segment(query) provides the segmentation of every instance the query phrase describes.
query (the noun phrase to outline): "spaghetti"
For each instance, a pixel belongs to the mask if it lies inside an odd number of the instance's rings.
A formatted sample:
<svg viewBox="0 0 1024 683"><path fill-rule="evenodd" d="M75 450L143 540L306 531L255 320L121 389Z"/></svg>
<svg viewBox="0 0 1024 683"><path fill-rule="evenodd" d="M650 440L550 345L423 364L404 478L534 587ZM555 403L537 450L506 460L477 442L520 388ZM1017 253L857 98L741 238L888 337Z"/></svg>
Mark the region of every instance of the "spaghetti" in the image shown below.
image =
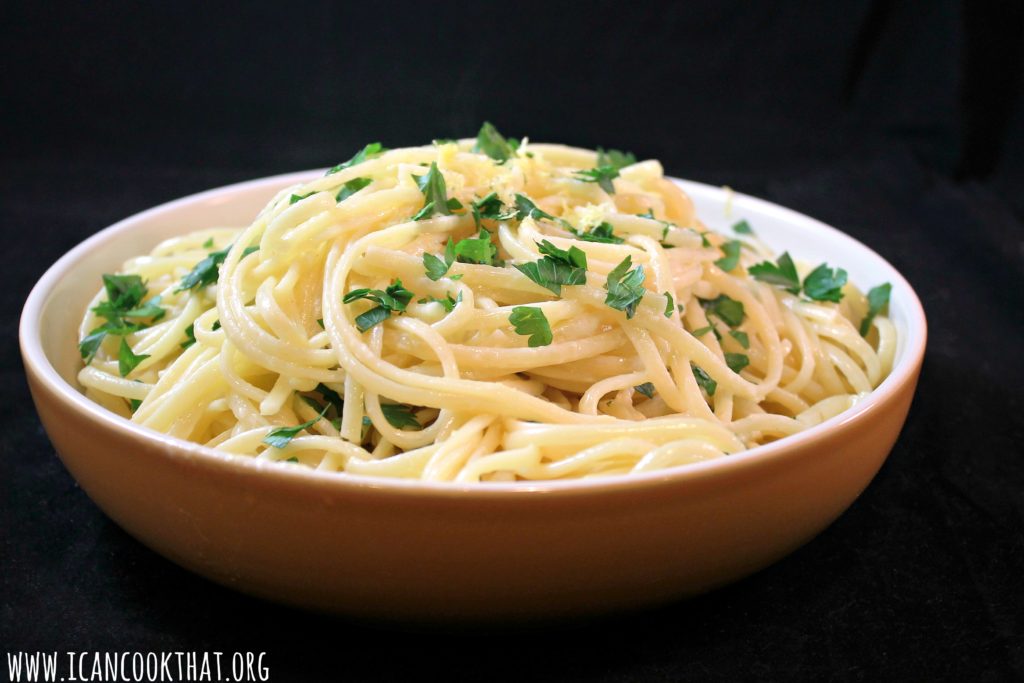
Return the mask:
<svg viewBox="0 0 1024 683"><path fill-rule="evenodd" d="M390 151L372 144L319 179L280 191L246 229L210 228L167 240L108 277L82 320L80 382L89 398L138 424L221 451L343 473L461 482L557 479L630 473L722 457L801 431L849 408L889 374L895 350L895 327L881 314L889 288L875 288L867 297L826 265L811 269L774 255L743 222L735 239L706 230L683 191L664 177L658 161L636 162L631 155L506 140L486 124L479 138Z"/></svg>

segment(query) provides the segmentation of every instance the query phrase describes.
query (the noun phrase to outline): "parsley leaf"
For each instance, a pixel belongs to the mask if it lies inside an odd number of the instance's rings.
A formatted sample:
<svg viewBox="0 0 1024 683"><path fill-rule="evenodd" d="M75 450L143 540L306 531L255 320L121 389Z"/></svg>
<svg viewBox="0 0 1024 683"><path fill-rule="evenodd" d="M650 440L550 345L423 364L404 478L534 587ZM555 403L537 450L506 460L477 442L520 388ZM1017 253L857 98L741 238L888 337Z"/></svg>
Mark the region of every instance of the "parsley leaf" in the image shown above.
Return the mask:
<svg viewBox="0 0 1024 683"><path fill-rule="evenodd" d="M700 299L701 304L709 315L715 315L731 327L737 327L742 323L745 316L745 310L742 302L733 299L724 294L710 300Z"/></svg>
<svg viewBox="0 0 1024 683"><path fill-rule="evenodd" d="M462 301L462 292L460 291L455 299L448 293L446 293L446 297L442 299L432 296L419 299L418 302L422 304L429 303L440 303L446 312L447 313L451 313L454 309L456 305Z"/></svg>
<svg viewBox="0 0 1024 683"><path fill-rule="evenodd" d="M703 335L713 331L715 329L711 324L706 326L702 327L695 330L691 333L694 337L699 337Z"/></svg>
<svg viewBox="0 0 1024 683"><path fill-rule="evenodd" d="M322 419L327 410L327 406L324 406L322 411L314 418L297 426L276 428L271 431L263 438L263 442L275 448L281 449L287 446L295 436L296 436L302 431L310 428L321 419Z"/></svg>
<svg viewBox="0 0 1024 683"><path fill-rule="evenodd" d="M142 399L129 399L129 405L131 413L134 414L142 404Z"/></svg>
<svg viewBox="0 0 1024 683"><path fill-rule="evenodd" d="M340 416L344 406L344 400L339 394L322 383L320 383L315 387L314 391L320 394L325 401L334 408Z"/></svg>
<svg viewBox="0 0 1024 683"><path fill-rule="evenodd" d="M634 387L634 388L638 393L642 394L648 398L653 398L655 392L655 388L652 382L646 382L642 384Z"/></svg>
<svg viewBox="0 0 1024 683"><path fill-rule="evenodd" d="M381 404L380 406L386 420L394 427L398 429L402 429L406 427L410 427L414 430L421 430L422 426L414 414L412 407L404 404Z"/></svg>
<svg viewBox="0 0 1024 683"><path fill-rule="evenodd" d="M841 268L834 270L830 269L827 264L823 263L806 276L803 285L804 293L813 300L839 302L843 296L841 289L847 282L847 272Z"/></svg>
<svg viewBox="0 0 1024 683"><path fill-rule="evenodd" d="M706 392L709 397L714 395L717 388L717 382L710 377L703 369L691 362L691 368L694 376L699 386Z"/></svg>
<svg viewBox="0 0 1024 683"><path fill-rule="evenodd" d="M186 349L196 343L196 339L194 331L194 321L185 329L186 340L180 344L181 348Z"/></svg>
<svg viewBox="0 0 1024 683"><path fill-rule="evenodd" d="M740 254L741 244L738 240L730 240L721 245L724 256L713 263L718 267L726 272L732 271L738 264Z"/></svg>
<svg viewBox="0 0 1024 683"><path fill-rule="evenodd" d="M446 245L443 259L433 254L428 253L424 253L422 259L426 275L430 280L437 281L447 273L455 259L454 243L449 239Z"/></svg>
<svg viewBox="0 0 1024 683"><path fill-rule="evenodd" d="M486 219L501 221L512 219L516 217L518 212L514 209L507 209L500 200L496 192L491 192L486 196L471 203L470 210L477 228L481 228L481 220Z"/></svg>
<svg viewBox="0 0 1024 683"><path fill-rule="evenodd" d="M663 294L667 297L667 302L664 313L665 317L669 317L670 318L675 308L674 298L670 291Z"/></svg>
<svg viewBox="0 0 1024 683"><path fill-rule="evenodd" d="M118 362L119 372L122 377L126 376L145 359L151 356L147 354L134 354L126 339L122 337L119 351Z"/></svg>
<svg viewBox="0 0 1024 683"><path fill-rule="evenodd" d="M122 317L124 311L135 308L140 303L147 293L147 288L145 283L139 275L120 275L104 274L102 278L108 299L92 309L99 315L110 320Z"/></svg>
<svg viewBox="0 0 1024 683"><path fill-rule="evenodd" d="M340 203L346 199L367 186L372 183L372 179L364 177L357 177L345 183L336 195L336 201Z"/></svg>
<svg viewBox="0 0 1024 683"><path fill-rule="evenodd" d="M586 170L574 171L577 180L589 183L596 183L606 192L613 195L615 191L613 183L613 179L619 177L619 172L617 167L610 165L605 165Z"/></svg>
<svg viewBox="0 0 1024 683"><path fill-rule="evenodd" d="M219 267L224 261L231 247L230 245L222 250L211 253L196 264L193 268L182 280L174 292L180 292L196 288L203 288L218 281L219 273Z"/></svg>
<svg viewBox="0 0 1024 683"><path fill-rule="evenodd" d="M736 234L751 235L755 235L750 225L747 220L743 219L731 225L733 230Z"/></svg>
<svg viewBox="0 0 1024 683"><path fill-rule="evenodd" d="M401 313L405 311L414 294L403 286L400 279L396 280L384 290L380 290L364 288L352 290L343 297L343 303L347 304L362 299L367 299L379 305L356 317L355 322L360 332L364 332L369 329L389 318L392 311Z"/></svg>
<svg viewBox="0 0 1024 683"><path fill-rule="evenodd" d="M750 346L749 337L746 332L741 331L737 330L730 330L729 335L735 339L740 345L744 349L749 349Z"/></svg>
<svg viewBox="0 0 1024 683"><path fill-rule="evenodd" d="M450 215L453 210L462 208L461 202L455 198L448 199L445 181L443 175L437 166L436 162L431 162L428 173L418 176L416 183L426 199L424 207L411 218L415 221L422 220L437 214Z"/></svg>
<svg viewBox="0 0 1024 683"><path fill-rule="evenodd" d="M302 195L291 194L289 200L289 205L294 204L317 193L316 190Z"/></svg>
<svg viewBox="0 0 1024 683"><path fill-rule="evenodd" d="M453 252L455 257L459 262L484 265L494 265L498 250L491 239L491 234L482 228L477 237L462 239L454 245Z"/></svg>
<svg viewBox="0 0 1024 683"><path fill-rule="evenodd" d="M637 163L637 159L633 153L613 149L605 150L599 146L597 149L597 160L596 164L598 167L609 166L617 170L630 165Z"/></svg>
<svg viewBox="0 0 1024 683"><path fill-rule="evenodd" d="M520 335L529 335L528 346L532 348L552 344L553 337L549 322L541 309L536 307L522 306L516 306L509 317L509 321L514 327L516 333Z"/></svg>
<svg viewBox="0 0 1024 683"><path fill-rule="evenodd" d="M864 318L861 322L859 330L862 336L866 336L870 329L874 319L888 303L890 299L891 289L891 283L885 283L871 289L867 295L867 299L869 307L868 311Z"/></svg>
<svg viewBox="0 0 1024 683"><path fill-rule="evenodd" d="M557 295L561 295L561 285L580 285L586 283L587 258L585 252L572 245L569 250L563 250L546 240L538 243L540 253L544 255L540 260L513 266L531 280L550 290Z"/></svg>
<svg viewBox="0 0 1024 683"><path fill-rule="evenodd" d="M513 157L520 144L518 140L504 138L490 122L484 122L478 133L473 149L474 152L482 152L492 159L502 163Z"/></svg>
<svg viewBox="0 0 1024 683"><path fill-rule="evenodd" d="M645 275L643 268L639 266L630 271L632 257L628 255L608 274L605 286L608 292L605 301L606 305L625 312L628 320L634 316L636 309L646 290L643 286Z"/></svg>
<svg viewBox="0 0 1024 683"><path fill-rule="evenodd" d="M328 170L325 175L331 175L340 171L363 162L379 155L388 150L378 142L374 142L367 145L350 159L335 166Z"/></svg>
<svg viewBox="0 0 1024 683"><path fill-rule="evenodd" d="M607 222L602 222L585 233L570 227L570 232L579 239L591 242L617 244L623 243L625 239L615 236L613 226Z"/></svg>
<svg viewBox="0 0 1024 683"><path fill-rule="evenodd" d="M214 245L214 241L212 237L209 237L204 243L203 241L202 247L208 249L213 247Z"/></svg>
<svg viewBox="0 0 1024 683"><path fill-rule="evenodd" d="M799 295L800 287L800 281L794 264L787 251L777 258L776 264L766 261L750 267L749 272L755 279L771 284L781 286L791 293Z"/></svg>
<svg viewBox="0 0 1024 683"><path fill-rule="evenodd" d="M738 373L750 363L749 359L747 355L739 353L733 353L727 352L725 355L726 364L733 372Z"/></svg>
<svg viewBox="0 0 1024 683"><path fill-rule="evenodd" d="M516 218L521 221L529 217L535 220L545 219L555 221L559 220L554 216L545 212L537 207L535 203L528 197L522 194L515 194Z"/></svg>

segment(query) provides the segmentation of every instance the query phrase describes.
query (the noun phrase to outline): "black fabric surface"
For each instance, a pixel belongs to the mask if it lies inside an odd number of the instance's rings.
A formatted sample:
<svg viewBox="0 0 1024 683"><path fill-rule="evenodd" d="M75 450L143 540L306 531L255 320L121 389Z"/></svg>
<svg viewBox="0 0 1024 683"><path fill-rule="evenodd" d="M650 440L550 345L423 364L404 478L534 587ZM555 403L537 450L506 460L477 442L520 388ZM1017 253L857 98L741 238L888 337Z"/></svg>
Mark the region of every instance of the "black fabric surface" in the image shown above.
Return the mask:
<svg viewBox="0 0 1024 683"><path fill-rule="evenodd" d="M1021 5L864 2L748 6L741 2L516 4L496 14L484 5L259 5L229 12L205 4L142 7L8 3L0 11L3 60L0 216L6 256L0 293L0 403L3 407L0 513L0 642L4 650L266 651L272 681L466 679L639 681L652 680L1020 680L1024 675L1024 437L1020 340L1024 337L1024 239ZM371 139L397 146L474 133L485 118L509 134L589 146L617 147L660 158L670 174L735 187L826 220L875 249L905 274L924 302L931 333L919 389L903 434L875 481L836 523L801 550L755 576L697 599L583 624L538 626L526 631L475 629L452 633L383 628L288 609L239 595L185 572L133 540L101 514L65 471L42 430L28 396L15 336L21 307L32 285L52 262L85 237L127 215L179 196L235 181L337 162Z"/></svg>

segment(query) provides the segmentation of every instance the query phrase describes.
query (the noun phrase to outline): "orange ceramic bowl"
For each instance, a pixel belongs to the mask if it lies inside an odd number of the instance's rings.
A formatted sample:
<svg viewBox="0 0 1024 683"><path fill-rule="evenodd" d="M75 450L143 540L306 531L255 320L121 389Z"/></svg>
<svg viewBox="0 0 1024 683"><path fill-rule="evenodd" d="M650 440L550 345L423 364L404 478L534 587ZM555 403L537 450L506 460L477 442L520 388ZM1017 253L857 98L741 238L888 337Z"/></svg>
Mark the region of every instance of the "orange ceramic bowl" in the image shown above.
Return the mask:
<svg viewBox="0 0 1024 683"><path fill-rule="evenodd" d="M102 276L168 237L205 226L247 224L277 190L315 175L300 173L237 184L174 201L123 220L77 246L49 269L28 297L20 325L21 349L33 397L49 437L68 470L101 509L134 537L174 562L225 585L266 599L355 616L409 620L507 619L585 615L660 603L707 591L766 567L808 541L841 514L870 482L894 444L911 402L925 349L926 323L919 299L902 276L877 254L836 230L800 214L742 194L729 199L723 189L678 180L695 201L699 215L712 229L725 230L731 221L746 217L765 241L809 260L841 265L862 285L892 282L891 316L900 334L894 369L875 392L845 413L797 435L726 458L637 475L539 483L431 484L324 473L228 455L136 426L86 399L74 379L81 364L76 345L79 319Z"/></svg>

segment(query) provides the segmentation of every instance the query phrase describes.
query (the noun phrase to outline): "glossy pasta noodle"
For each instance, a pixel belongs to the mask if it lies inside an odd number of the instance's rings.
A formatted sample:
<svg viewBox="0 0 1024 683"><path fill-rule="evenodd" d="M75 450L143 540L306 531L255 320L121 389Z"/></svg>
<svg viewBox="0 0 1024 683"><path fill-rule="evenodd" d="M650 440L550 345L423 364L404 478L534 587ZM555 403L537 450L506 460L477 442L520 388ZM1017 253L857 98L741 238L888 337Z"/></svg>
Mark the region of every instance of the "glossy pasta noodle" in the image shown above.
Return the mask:
<svg viewBox="0 0 1024 683"><path fill-rule="evenodd" d="M881 287L865 298L838 269L806 267L772 253L743 222L734 236L707 232L686 195L653 160L636 162L631 155L505 140L487 125L479 138L386 151L374 144L324 176L278 193L248 227L205 229L165 241L147 255L130 259L93 299L81 325L82 385L90 398L140 425L230 453L342 473L459 482L563 479L640 472L722 457L801 431L847 409L881 382L890 370L895 350L895 328L882 314Z"/></svg>

